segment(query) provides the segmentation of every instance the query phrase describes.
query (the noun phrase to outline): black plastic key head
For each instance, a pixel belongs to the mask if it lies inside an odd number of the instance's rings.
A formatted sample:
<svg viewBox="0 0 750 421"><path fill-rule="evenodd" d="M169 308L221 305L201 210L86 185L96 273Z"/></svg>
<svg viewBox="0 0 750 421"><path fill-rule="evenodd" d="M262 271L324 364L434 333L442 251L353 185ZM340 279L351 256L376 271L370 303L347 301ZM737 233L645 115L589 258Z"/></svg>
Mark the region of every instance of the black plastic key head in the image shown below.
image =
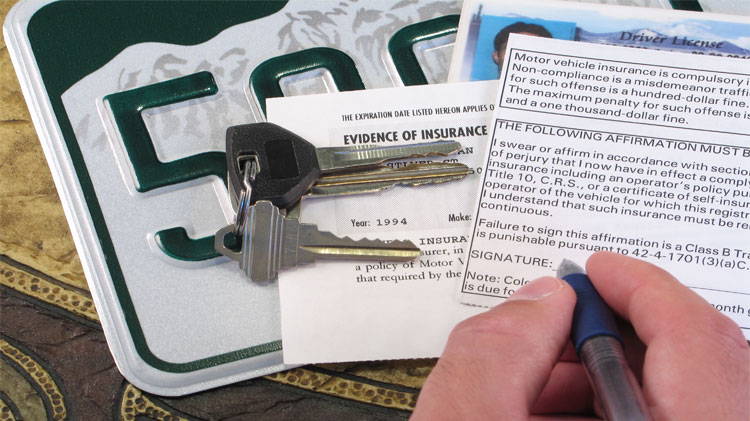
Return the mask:
<svg viewBox="0 0 750 421"><path fill-rule="evenodd" d="M253 123L244 125L234 126L227 129L226 144L229 191L232 196L232 202L236 204L243 187L243 167L248 158L255 156L259 165L252 189L251 202L266 200L283 209L294 203L312 187L321 174L315 147L299 136L281 127L271 123Z"/></svg>

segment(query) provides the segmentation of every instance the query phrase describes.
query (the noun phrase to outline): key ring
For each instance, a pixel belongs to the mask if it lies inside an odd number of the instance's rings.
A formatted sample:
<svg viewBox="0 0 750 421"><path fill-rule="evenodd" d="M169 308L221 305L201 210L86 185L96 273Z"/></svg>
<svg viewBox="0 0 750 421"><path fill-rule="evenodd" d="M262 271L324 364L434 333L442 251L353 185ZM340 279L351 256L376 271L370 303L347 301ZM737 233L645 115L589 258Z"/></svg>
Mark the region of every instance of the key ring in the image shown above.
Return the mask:
<svg viewBox="0 0 750 421"><path fill-rule="evenodd" d="M237 236L240 235L245 223L250 204L252 192L252 183L256 178L258 167L257 157L252 156L245 161L243 169L243 178L242 182L243 186L238 203L237 214L233 230L233 234Z"/></svg>

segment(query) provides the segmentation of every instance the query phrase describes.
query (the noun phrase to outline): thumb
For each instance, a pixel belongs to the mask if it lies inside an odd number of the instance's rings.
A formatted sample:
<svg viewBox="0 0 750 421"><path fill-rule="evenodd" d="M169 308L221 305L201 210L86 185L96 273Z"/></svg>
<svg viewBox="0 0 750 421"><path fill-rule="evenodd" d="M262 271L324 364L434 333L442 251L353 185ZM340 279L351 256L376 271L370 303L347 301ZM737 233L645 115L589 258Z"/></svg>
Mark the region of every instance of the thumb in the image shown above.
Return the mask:
<svg viewBox="0 0 750 421"><path fill-rule="evenodd" d="M521 288L505 302L486 312L459 323L452 332L441 357L423 387L414 412L415 419L525 419L544 387L568 340L572 315L576 300L575 292L564 282L554 277L544 277L529 283Z"/></svg>

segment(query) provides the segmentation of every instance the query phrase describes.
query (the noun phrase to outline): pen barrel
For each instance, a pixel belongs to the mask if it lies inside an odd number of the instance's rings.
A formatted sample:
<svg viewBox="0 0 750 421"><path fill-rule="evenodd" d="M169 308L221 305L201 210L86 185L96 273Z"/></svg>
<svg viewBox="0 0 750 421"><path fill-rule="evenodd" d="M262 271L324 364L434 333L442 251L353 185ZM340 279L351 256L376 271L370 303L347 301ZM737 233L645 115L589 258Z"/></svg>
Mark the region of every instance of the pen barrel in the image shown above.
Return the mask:
<svg viewBox="0 0 750 421"><path fill-rule="evenodd" d="M648 409L640 387L625 358L622 345L617 338L609 336L595 336L584 341L580 348L579 357L584 365L606 419L611 421L618 420L651 420L650 413Z"/></svg>

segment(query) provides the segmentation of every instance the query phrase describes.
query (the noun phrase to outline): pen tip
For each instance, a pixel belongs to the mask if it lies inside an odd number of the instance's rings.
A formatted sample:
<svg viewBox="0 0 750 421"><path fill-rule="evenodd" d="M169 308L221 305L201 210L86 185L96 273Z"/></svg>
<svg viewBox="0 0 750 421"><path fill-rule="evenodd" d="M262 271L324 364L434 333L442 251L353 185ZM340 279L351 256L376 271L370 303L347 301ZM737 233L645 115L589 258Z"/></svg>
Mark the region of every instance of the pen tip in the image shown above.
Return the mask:
<svg viewBox="0 0 750 421"><path fill-rule="evenodd" d="M579 273L583 274L586 271L580 266L572 261L567 259L563 259L559 265L557 270L556 277L561 278L570 274Z"/></svg>

